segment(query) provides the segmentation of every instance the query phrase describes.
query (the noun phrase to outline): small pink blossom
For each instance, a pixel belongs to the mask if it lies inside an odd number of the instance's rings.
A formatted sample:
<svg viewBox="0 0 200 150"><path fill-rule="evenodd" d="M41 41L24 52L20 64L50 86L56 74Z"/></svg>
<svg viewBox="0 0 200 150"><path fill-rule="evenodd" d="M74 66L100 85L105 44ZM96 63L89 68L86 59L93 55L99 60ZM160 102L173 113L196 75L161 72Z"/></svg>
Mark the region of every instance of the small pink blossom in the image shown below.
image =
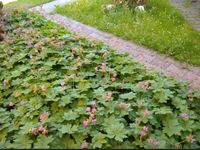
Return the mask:
<svg viewBox="0 0 200 150"><path fill-rule="evenodd" d="M88 143L82 143L81 148L83 149L87 149L88 147Z"/></svg>
<svg viewBox="0 0 200 150"><path fill-rule="evenodd" d="M42 125L40 126L39 126L38 130L39 132L43 132L44 128L45 129Z"/></svg>
<svg viewBox="0 0 200 150"><path fill-rule="evenodd" d="M31 134L36 135L38 134L38 132L36 128L31 128L30 130Z"/></svg>
<svg viewBox="0 0 200 150"><path fill-rule="evenodd" d="M103 57L106 57L107 56L107 52L104 52L103 55Z"/></svg>
<svg viewBox="0 0 200 150"><path fill-rule="evenodd" d="M91 107L86 107L86 111L90 112L91 111Z"/></svg>
<svg viewBox="0 0 200 150"><path fill-rule="evenodd" d="M91 103L94 108L96 105L96 101L94 99Z"/></svg>
<svg viewBox="0 0 200 150"><path fill-rule="evenodd" d="M90 120L94 119L94 114L90 114Z"/></svg>
<svg viewBox="0 0 200 150"><path fill-rule="evenodd" d="M145 109L143 113L144 117L148 117L150 114L151 113L147 110L149 109Z"/></svg>
<svg viewBox="0 0 200 150"><path fill-rule="evenodd" d="M88 122L89 121L85 120L84 119L83 124L86 128L88 126Z"/></svg>
<svg viewBox="0 0 200 150"><path fill-rule="evenodd" d="M96 111L96 108L92 108L92 113L96 113L97 109Z"/></svg>
<svg viewBox="0 0 200 150"><path fill-rule="evenodd" d="M191 143L193 143L197 140L194 138L194 135L190 134L187 136L186 135L186 140Z"/></svg>
<svg viewBox="0 0 200 150"><path fill-rule="evenodd" d="M124 105L121 101L118 105L118 106L120 109L123 108Z"/></svg>
<svg viewBox="0 0 200 150"><path fill-rule="evenodd" d="M109 68L109 72L112 73L113 71L113 69L111 68Z"/></svg>
<svg viewBox="0 0 200 150"><path fill-rule="evenodd" d="M146 135L146 131L142 131L144 130L140 131L140 136L143 137Z"/></svg>
<svg viewBox="0 0 200 150"><path fill-rule="evenodd" d="M105 96L105 99L108 100L112 98L112 92L107 92Z"/></svg>
<svg viewBox="0 0 200 150"><path fill-rule="evenodd" d="M107 63L102 63L101 69L104 70L105 70L106 64Z"/></svg>
<svg viewBox="0 0 200 150"><path fill-rule="evenodd" d="M33 42L32 41L28 41L27 45L30 46L32 46Z"/></svg>
<svg viewBox="0 0 200 150"><path fill-rule="evenodd" d="M44 135L48 134L48 130L44 128L42 134Z"/></svg>
<svg viewBox="0 0 200 150"><path fill-rule="evenodd" d="M113 77L116 78L117 76L117 74L115 73L113 73Z"/></svg>
<svg viewBox="0 0 200 150"><path fill-rule="evenodd" d="M155 141L151 144L153 144L155 146L159 144L159 142Z"/></svg>
<svg viewBox="0 0 200 150"><path fill-rule="evenodd" d="M43 92L47 92L45 91L47 90L45 85L41 85L41 89Z"/></svg>
<svg viewBox="0 0 200 150"><path fill-rule="evenodd" d="M151 144L154 142L152 138L151 137L147 139L147 142Z"/></svg>
<svg viewBox="0 0 200 150"><path fill-rule="evenodd" d="M155 146L159 144L159 142L155 141L154 141L150 136L147 140L148 143L154 145Z"/></svg>
<svg viewBox="0 0 200 150"><path fill-rule="evenodd" d="M39 119L42 121L48 118L49 114L48 112L45 112L39 116Z"/></svg>
<svg viewBox="0 0 200 150"><path fill-rule="evenodd" d="M117 78L113 77L111 78L112 82L116 81L116 79Z"/></svg>
<svg viewBox="0 0 200 150"><path fill-rule="evenodd" d="M36 36L37 38L41 38L41 34L37 34Z"/></svg>
<svg viewBox="0 0 200 150"><path fill-rule="evenodd" d="M9 102L8 106L11 107L15 106L14 105L13 102Z"/></svg>
<svg viewBox="0 0 200 150"><path fill-rule="evenodd" d="M188 119L188 114L186 112L182 112L184 113L181 113L181 117L184 119Z"/></svg>
<svg viewBox="0 0 200 150"><path fill-rule="evenodd" d="M7 79L4 79L3 84L5 86L7 86L9 82Z"/></svg>
<svg viewBox="0 0 200 150"><path fill-rule="evenodd" d="M60 83L62 87L65 85L65 81L61 81L61 83Z"/></svg>
<svg viewBox="0 0 200 150"><path fill-rule="evenodd" d="M97 119L93 119L92 122L95 123L97 122Z"/></svg>
<svg viewBox="0 0 200 150"><path fill-rule="evenodd" d="M99 71L98 67L95 67L95 71L98 72Z"/></svg>
<svg viewBox="0 0 200 150"><path fill-rule="evenodd" d="M143 129L143 131L147 132L149 129L147 126L144 126Z"/></svg>

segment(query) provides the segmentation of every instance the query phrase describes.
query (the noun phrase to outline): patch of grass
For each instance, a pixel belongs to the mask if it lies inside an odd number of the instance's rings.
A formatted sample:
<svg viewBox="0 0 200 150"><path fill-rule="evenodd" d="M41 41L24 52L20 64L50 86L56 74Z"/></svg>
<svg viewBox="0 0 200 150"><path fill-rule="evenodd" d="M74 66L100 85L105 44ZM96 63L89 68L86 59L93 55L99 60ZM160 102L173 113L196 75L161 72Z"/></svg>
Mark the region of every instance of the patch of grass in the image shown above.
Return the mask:
<svg viewBox="0 0 200 150"><path fill-rule="evenodd" d="M85 0L79 0L75 3L69 4L61 7L57 7L56 11L61 14L67 16L84 23L98 28L104 31L112 33L125 39L130 40L142 45L146 46L166 55L173 57L175 59L191 64L200 66L200 33L193 28L184 18L177 9L174 8L168 1L164 0L150 0L145 13L137 13L129 9L118 7L110 11L105 13L102 9L102 5L112 3L112 0L91 0L93 1Z"/></svg>
<svg viewBox="0 0 200 150"><path fill-rule="evenodd" d="M19 1L12 2L6 5L6 8L11 8L15 7L21 9L25 9L33 7L41 4L53 1L54 0L17 0Z"/></svg>

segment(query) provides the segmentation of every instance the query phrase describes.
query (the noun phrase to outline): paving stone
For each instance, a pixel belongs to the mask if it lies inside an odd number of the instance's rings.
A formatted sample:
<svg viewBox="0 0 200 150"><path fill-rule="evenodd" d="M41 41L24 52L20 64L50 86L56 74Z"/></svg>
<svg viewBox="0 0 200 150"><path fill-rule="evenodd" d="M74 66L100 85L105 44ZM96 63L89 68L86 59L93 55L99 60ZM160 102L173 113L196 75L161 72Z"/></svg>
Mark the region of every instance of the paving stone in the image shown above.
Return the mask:
<svg viewBox="0 0 200 150"><path fill-rule="evenodd" d="M184 0L181 0L177 1L171 0L171 3L175 5L174 6L178 8L183 14L184 16L185 14L185 18L192 24L194 28L196 28L197 31L200 31L200 28L197 26L200 26L200 19L199 17L200 15L198 7L195 7L195 5L199 5L200 7L200 1L195 4L186 7L184 3Z"/></svg>

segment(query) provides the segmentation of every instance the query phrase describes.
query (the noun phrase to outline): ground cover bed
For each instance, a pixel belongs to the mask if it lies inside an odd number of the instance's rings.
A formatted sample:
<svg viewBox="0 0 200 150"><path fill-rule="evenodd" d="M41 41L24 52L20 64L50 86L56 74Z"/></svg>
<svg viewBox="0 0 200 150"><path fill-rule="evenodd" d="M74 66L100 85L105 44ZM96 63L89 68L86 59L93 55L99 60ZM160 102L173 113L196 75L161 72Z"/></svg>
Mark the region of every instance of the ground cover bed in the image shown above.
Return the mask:
<svg viewBox="0 0 200 150"><path fill-rule="evenodd" d="M137 43L153 49L157 51L173 58L180 61L199 66L200 64L200 33L193 28L184 18L181 13L172 6L168 0L149 0L145 8L145 12L136 12L133 7L131 10L129 7L121 6L113 7L109 6L109 10L105 11L104 7L108 4L113 4L113 0L76 0L76 2L69 4L63 6L57 7L56 12L81 22L95 27L101 30L112 33L125 39L130 40Z"/></svg>
<svg viewBox="0 0 200 150"><path fill-rule="evenodd" d="M172 78L164 77L154 72L146 71L145 67L132 59L128 54L121 54L112 49L108 46L98 42L91 42L84 38L79 37L70 33L56 24L46 20L40 16L24 12L15 11L7 17L4 29L5 32L4 41L0 42L0 138L0 148L200 148L200 90L191 88L188 84L176 81Z"/></svg>

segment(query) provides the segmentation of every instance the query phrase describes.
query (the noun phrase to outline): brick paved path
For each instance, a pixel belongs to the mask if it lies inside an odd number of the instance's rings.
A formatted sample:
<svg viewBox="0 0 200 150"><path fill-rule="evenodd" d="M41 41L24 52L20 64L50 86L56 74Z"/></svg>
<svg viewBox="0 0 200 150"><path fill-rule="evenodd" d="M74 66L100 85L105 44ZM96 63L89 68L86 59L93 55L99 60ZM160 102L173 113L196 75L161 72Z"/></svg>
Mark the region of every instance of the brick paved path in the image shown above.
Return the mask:
<svg viewBox="0 0 200 150"><path fill-rule="evenodd" d="M41 13L44 16L48 19L49 19L59 24L69 30L76 33L77 35L86 37L92 40L99 40L111 46L117 50L121 52L128 52L135 59L144 64L147 68L148 69L157 71L164 75L175 77L177 79L181 81L186 81L190 82L193 87L200 87L200 68L195 67L175 61L163 55L161 55L151 50L141 46L137 45L132 42L124 40L111 34L100 31L95 28L81 23L64 16L57 14L48 13L45 9L46 8L47 8L49 3L47 3L47 4L30 9L30 11L37 12ZM51 5L52 7L52 3L50 3Z"/></svg>
<svg viewBox="0 0 200 150"><path fill-rule="evenodd" d="M199 31L200 31L200 11L198 7L200 7L200 0L198 0L190 5L189 6L185 6L185 4L184 0L171 0L171 3L175 5L175 7L177 7L183 14L188 21Z"/></svg>

